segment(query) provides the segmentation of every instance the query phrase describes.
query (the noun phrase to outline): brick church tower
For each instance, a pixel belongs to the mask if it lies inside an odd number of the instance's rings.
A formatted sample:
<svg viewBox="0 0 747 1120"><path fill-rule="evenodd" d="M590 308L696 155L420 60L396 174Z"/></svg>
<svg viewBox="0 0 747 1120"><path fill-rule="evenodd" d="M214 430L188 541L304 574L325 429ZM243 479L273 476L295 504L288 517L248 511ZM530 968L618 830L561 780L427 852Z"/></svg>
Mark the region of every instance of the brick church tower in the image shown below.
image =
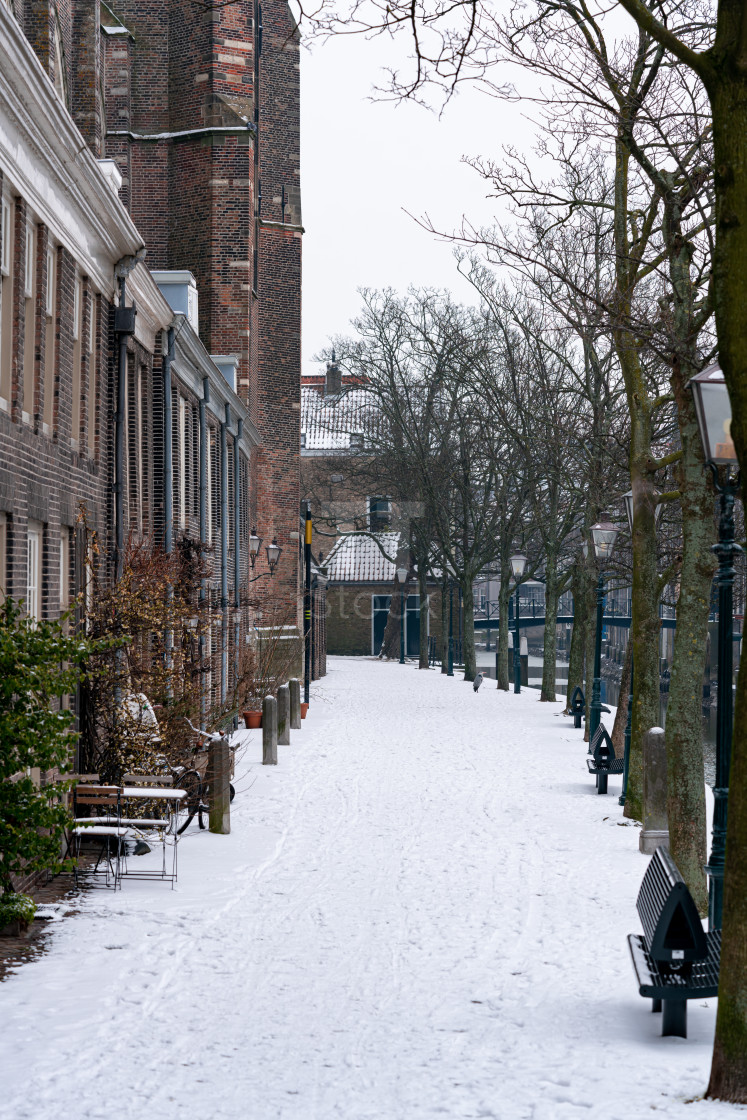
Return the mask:
<svg viewBox="0 0 747 1120"><path fill-rule="evenodd" d="M122 197L143 237L150 269L188 269L198 284L200 335L210 354L237 357L236 390L248 405L262 442L252 462L250 502L259 535L268 543L275 536L283 549L276 576L257 585L288 603L288 622L299 623L299 490L301 220L299 166L299 37L286 0L222 0L116 0L101 7L100 58L80 60L79 75L102 73L103 95L92 85L87 115L77 122L92 145L117 162L123 175Z"/></svg>

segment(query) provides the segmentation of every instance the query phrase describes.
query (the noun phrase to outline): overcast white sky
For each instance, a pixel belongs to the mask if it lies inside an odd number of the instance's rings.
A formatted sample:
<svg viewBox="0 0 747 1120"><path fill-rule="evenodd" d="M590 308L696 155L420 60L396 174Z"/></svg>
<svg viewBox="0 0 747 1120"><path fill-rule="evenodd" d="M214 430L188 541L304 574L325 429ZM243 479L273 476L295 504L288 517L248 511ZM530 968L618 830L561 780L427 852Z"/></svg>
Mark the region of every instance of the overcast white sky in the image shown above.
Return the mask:
<svg viewBox="0 0 747 1120"><path fill-rule="evenodd" d="M502 143L527 148L533 133L519 106L499 103L470 88L454 99L441 118L418 106L368 101L374 84L382 82L381 68L387 64L391 41L347 37L316 45L301 56L302 151L301 174L304 235L303 330L303 373L317 371L313 358L335 333L346 333L360 305L358 287L406 289L409 284L449 287L465 302L472 302L472 289L456 272L450 244L439 241L421 229L406 212L430 216L437 228L454 229L464 213L475 225L489 222L498 204L486 198L487 186L473 170L460 163L462 155L499 155Z"/></svg>

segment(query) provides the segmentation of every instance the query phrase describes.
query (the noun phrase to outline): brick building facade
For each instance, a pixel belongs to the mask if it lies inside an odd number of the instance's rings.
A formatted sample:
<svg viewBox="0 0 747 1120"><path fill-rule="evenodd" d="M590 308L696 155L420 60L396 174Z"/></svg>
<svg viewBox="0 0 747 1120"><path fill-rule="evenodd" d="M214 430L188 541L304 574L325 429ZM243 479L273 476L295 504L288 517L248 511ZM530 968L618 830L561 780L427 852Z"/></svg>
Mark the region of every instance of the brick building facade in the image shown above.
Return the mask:
<svg viewBox="0 0 747 1120"><path fill-rule="evenodd" d="M412 567L405 512L394 499L378 490L376 460L366 453L372 425L376 422L375 410L364 386L341 372L333 358L324 374L302 378L301 442L301 470L303 498L310 503L314 528L311 547L317 564L323 565L327 576L326 635L328 653L344 655L378 655L390 609L399 618L400 598L394 570L399 566ZM420 598L415 586L409 585L405 603L404 634L406 656L417 656L421 621ZM441 634L441 592L436 583L429 579L426 621L429 636L438 646Z"/></svg>
<svg viewBox="0 0 747 1120"><path fill-rule="evenodd" d="M236 357L236 392L246 404L262 440L253 455L250 506L260 537L277 540L283 549L275 585L288 604L289 621L300 626L298 541L299 479L301 215L300 211L298 35L285 0L250 0L211 7L183 0L155 6L150 0L117 0L106 9L101 6L100 64L106 156L116 160L123 177L122 197L146 243L150 268L191 270L200 292L199 333L210 353Z"/></svg>
<svg viewBox="0 0 747 1120"><path fill-rule="evenodd" d="M180 533L204 543L210 569L206 590L210 703L220 703L230 691L239 648L254 629L257 598L249 589L265 558L250 567L248 545L251 528L282 546L277 574L256 587L280 591L288 624L298 627L299 508L300 221L298 179L298 43L283 4L261 51L254 52L258 16L251 5L232 5L211 14L186 4L125 6L135 32L103 4L41 0L0 0L0 197L0 591L25 599L31 614L53 618L92 583L87 573L95 562L99 579L112 579L125 543L131 536L171 548ZM275 201L259 210L259 139L265 134L267 175L285 177ZM173 299L175 269L199 298L197 315ZM95 561L89 544L95 531L98 545Z"/></svg>

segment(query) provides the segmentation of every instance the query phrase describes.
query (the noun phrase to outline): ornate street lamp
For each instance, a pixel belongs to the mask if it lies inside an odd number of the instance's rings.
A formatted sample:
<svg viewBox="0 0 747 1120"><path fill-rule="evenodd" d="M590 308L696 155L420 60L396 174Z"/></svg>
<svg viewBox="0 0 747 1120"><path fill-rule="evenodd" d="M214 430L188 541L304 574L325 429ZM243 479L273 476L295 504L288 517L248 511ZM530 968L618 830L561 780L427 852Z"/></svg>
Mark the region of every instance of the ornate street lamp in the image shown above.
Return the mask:
<svg viewBox="0 0 747 1120"><path fill-rule="evenodd" d="M515 554L510 557L511 570L515 581L515 629L513 655L514 675L514 693L518 695L521 691L520 631L519 626L519 589L520 581L524 573L528 557L522 554Z"/></svg>
<svg viewBox="0 0 747 1120"><path fill-rule="evenodd" d="M631 535L633 534L634 514L634 506L633 491L630 490L623 495L628 523ZM658 527L664 508L664 503L657 501L655 508L655 523Z"/></svg>
<svg viewBox="0 0 747 1120"><path fill-rule="evenodd" d="M733 605L734 559L741 549L734 539L734 501L740 482L737 457L731 434L731 408L723 371L715 362L690 380L706 464L712 471L715 489L720 496L718 543L712 547L718 559L718 673L716 765L712 843L710 860L705 869L709 879L709 930L716 930L722 927L724 866L733 719Z"/></svg>
<svg viewBox="0 0 747 1120"><path fill-rule="evenodd" d="M248 543L251 568L254 569L258 553L262 543L262 539L257 536L256 528L252 528Z"/></svg>
<svg viewBox="0 0 747 1120"><path fill-rule="evenodd" d="M274 574L282 549L278 544L276 537L274 537L272 543L266 546L266 551L270 575Z"/></svg>
<svg viewBox="0 0 747 1120"><path fill-rule="evenodd" d="M589 739L590 743L599 725L602 710L601 697L601 646L605 597L605 584L604 567L613 549L618 530L610 521L600 521L591 527L591 533L595 554L600 566L597 584L597 609L594 664L594 672L591 703L589 713Z"/></svg>
<svg viewBox="0 0 747 1120"><path fill-rule="evenodd" d="M406 577L407 579L408 570L405 566L396 568L397 577L400 588L400 656L399 660L400 664L405 664L405 603L404 592Z"/></svg>

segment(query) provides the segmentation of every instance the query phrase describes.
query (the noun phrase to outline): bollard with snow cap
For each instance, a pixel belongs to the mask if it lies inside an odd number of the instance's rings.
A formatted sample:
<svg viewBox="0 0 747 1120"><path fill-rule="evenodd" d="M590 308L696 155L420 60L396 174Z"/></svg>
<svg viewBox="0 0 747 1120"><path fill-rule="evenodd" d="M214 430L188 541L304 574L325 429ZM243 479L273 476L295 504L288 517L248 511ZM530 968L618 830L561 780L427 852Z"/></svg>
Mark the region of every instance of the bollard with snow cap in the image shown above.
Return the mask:
<svg viewBox="0 0 747 1120"><path fill-rule="evenodd" d="M262 726L263 736L263 765L277 765L278 728L277 715L277 701L273 696L269 695L264 698L262 710L263 714Z"/></svg>
<svg viewBox="0 0 747 1120"><path fill-rule="evenodd" d="M290 693L289 686L286 684L279 687L277 691L277 715L278 737L278 745L290 745Z"/></svg>
<svg viewBox="0 0 747 1120"><path fill-rule="evenodd" d="M667 811L667 767L665 733L661 727L653 727L643 735L643 828L639 837L639 850L646 854L651 854L660 846L669 846L669 837Z"/></svg>

